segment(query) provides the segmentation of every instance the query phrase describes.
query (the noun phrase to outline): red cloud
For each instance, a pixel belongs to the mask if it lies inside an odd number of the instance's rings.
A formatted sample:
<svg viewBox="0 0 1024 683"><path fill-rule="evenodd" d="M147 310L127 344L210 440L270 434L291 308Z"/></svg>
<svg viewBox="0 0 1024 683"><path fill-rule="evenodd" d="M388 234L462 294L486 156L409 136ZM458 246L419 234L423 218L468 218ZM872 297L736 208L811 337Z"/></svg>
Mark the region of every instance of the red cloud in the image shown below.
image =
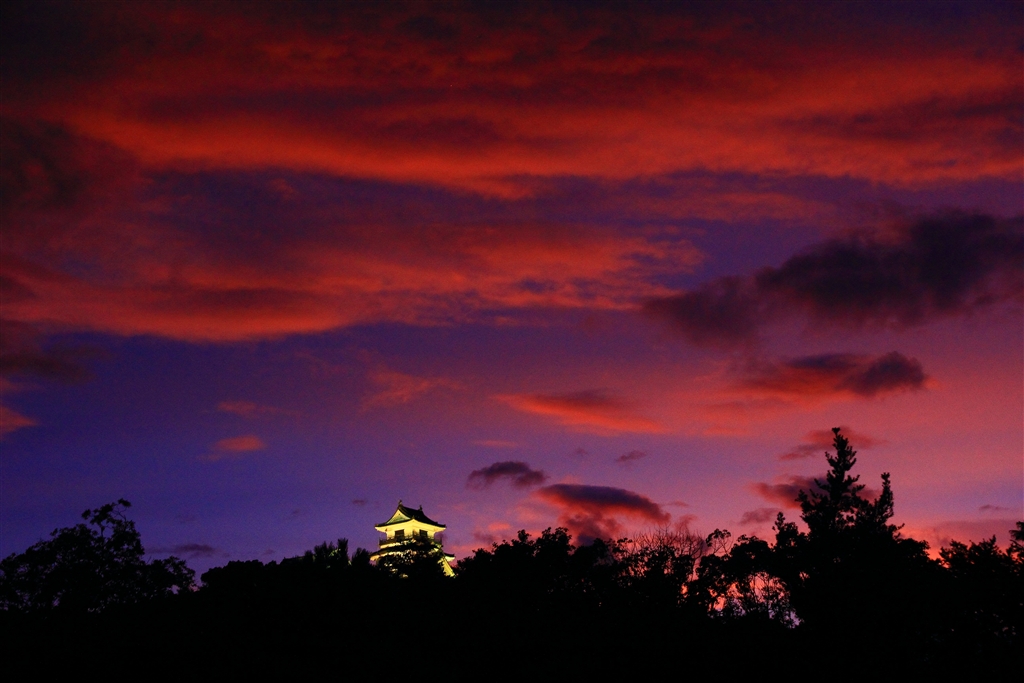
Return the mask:
<svg viewBox="0 0 1024 683"><path fill-rule="evenodd" d="M666 429L657 422L633 414L627 401L602 390L589 390L563 394L525 394L496 396L502 401L521 411L546 416L576 430L606 435L621 433L661 433Z"/></svg>
<svg viewBox="0 0 1024 683"><path fill-rule="evenodd" d="M149 164L314 169L341 175L452 184L481 191L511 194L522 191L515 177L586 175L630 177L694 168L858 177L904 183L941 178L1018 177L1019 155L1005 140L1019 138L1020 91L1014 8L984 10L954 24L945 19L919 23L871 21L854 7L834 6L812 16L785 17L789 30L778 31L777 5L748 6L746 20L687 7L580 13L555 6L494 18L488 8L435 8L361 7L331 14L283 5L260 11L176 5L172 19L160 5L144 4L112 13L104 3L75 10L75 39L66 40L67 24L51 23L26 10L11 13L9 32L36 35L5 52L5 89L10 109L68 121L91 136L130 150ZM437 34L409 29L427 23L442 27ZM959 39L951 42L945 32L956 29ZM74 72L52 66L76 63Z"/></svg>
<svg viewBox="0 0 1024 683"><path fill-rule="evenodd" d="M453 198L378 187L368 194L348 181L301 178L285 197L280 194L281 178L255 178L231 175L172 175L157 181L126 180L115 193L100 182L73 184L76 190L53 200L51 186L68 184L66 177L90 176L91 167L64 160L64 169L35 149L46 146L31 129L17 137L26 153L3 159L6 174L26 180L11 189L15 208L5 230L5 315L27 323L125 334L151 334L189 340L233 340L322 331L354 324L390 321L429 325L464 320L497 320L527 309L575 308L627 310L646 298L670 292L656 281L664 274L688 269L700 261L700 252L671 231L620 234L608 228L545 224L505 223L488 204L461 198L471 218L436 222ZM87 141L67 134L60 149L88 147ZM112 156L110 174L123 173Z"/></svg>
<svg viewBox="0 0 1024 683"><path fill-rule="evenodd" d="M560 509L559 523L569 529L578 540L585 543L597 538L616 538L624 530L620 518L625 517L648 524L667 525L672 516L645 496L621 488L573 484L556 484L541 488L533 494L543 501Z"/></svg>
<svg viewBox="0 0 1024 683"><path fill-rule="evenodd" d="M162 5L79 3L69 18L52 16L28 3L5 13L6 32L34 38L5 45L3 148L6 316L46 326L216 341L262 338L383 321L417 323L504 319L527 308L630 309L643 300L660 301L678 315L680 306L659 277L694 266L702 255L676 233L609 228L606 214L535 221L508 216L551 215L516 203L527 200L584 203L621 185L651 186L649 211L659 218L808 215L807 202L754 175L855 177L904 185L984 177L1018 178L1019 154L1004 140L1020 138L1019 66L1014 25L992 12L956 25L961 40L934 39L948 26L938 20L917 26L848 22L842 6L794 21L792 34L771 29L774 6L748 8L764 22L679 8L587 13L548 7L495 20L487 7L466 8L352 7L325 15L314 7L269 4L264 9L178 5L170 16ZM802 273L778 270L772 291L811 292L811 308L821 304ZM386 193L377 204L339 199L340 177L360 185L351 194ZM871 42L818 29L835 23L864 28ZM717 289L683 305L713 312ZM582 199L570 184L584 177L591 186ZM452 190L433 204L421 199L440 187ZM728 334L749 332L716 314ZM877 51L886 34L900 50ZM679 183L681 172L701 177Z"/></svg>

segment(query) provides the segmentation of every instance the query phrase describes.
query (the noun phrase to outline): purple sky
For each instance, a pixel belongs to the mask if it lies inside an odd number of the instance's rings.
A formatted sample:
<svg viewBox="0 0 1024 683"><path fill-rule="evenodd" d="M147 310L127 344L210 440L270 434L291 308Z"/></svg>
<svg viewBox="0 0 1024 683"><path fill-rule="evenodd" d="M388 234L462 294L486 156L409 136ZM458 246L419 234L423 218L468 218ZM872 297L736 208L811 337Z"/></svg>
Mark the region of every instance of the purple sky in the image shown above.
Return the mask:
<svg viewBox="0 0 1024 683"><path fill-rule="evenodd" d="M0 555L17 552L100 504L127 497L149 552L184 556L199 570L234 559L280 559L337 536L370 548L399 498L447 525L446 548L460 556L518 531L563 525L580 539L676 525L769 535L776 510L795 518L794 492L824 472L831 427L843 426L859 453L857 471L870 489L889 471L904 532L933 543L1000 536L1024 515L1024 130L1024 10L1019 3L639 4L482 5L303 3L9 3L2 7L2 281Z"/></svg>

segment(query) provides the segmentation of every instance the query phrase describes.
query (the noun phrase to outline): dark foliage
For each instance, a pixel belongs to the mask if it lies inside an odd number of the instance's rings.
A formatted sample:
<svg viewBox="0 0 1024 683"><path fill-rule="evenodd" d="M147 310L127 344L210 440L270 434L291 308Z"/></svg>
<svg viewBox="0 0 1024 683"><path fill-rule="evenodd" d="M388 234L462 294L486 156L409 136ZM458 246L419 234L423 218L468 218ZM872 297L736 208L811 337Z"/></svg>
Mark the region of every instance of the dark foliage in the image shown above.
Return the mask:
<svg viewBox="0 0 1024 683"><path fill-rule="evenodd" d="M0 562L0 609L31 613L66 612L97 612L115 606L133 604L169 596L176 591L192 589L195 575L183 561L174 557L146 562L140 536L133 523L124 514L131 503L122 499L93 510L86 510L81 516L88 522L52 531L50 539L36 543L21 554L12 554Z"/></svg>
<svg viewBox="0 0 1024 683"><path fill-rule="evenodd" d="M894 502L889 476L883 473L881 493L870 501L852 471L857 456L837 428L826 477L799 495L803 528L778 515L774 543L718 530L706 537L670 530L576 545L565 529L547 529L535 538L522 531L515 538L478 551L458 564L455 579L442 576L435 546L370 562L369 552L358 548L350 558L346 539L319 545L303 555L278 562L234 561L204 573L200 590L189 590L193 576L179 560L144 563L141 543L122 502L86 512L88 523L53 532L52 538L3 561L3 634L13 669L26 665L37 675L70 663L80 671L108 671L110 643L117 642L118 664L194 676L380 675L384 671L431 667L447 675L463 669L532 676L662 676L667 662L686 663L687 673L757 675L782 652L800 652L801 665L819 671L835 665L837 648L854 667L834 677L852 677L866 666L884 666L887 673L983 680L1014 666L1021 649L1024 612L1024 523L1018 523L1010 549L1001 550L992 539L967 545L955 542L931 560L925 543L904 537L892 521ZM709 653L734 652L726 665Z"/></svg>

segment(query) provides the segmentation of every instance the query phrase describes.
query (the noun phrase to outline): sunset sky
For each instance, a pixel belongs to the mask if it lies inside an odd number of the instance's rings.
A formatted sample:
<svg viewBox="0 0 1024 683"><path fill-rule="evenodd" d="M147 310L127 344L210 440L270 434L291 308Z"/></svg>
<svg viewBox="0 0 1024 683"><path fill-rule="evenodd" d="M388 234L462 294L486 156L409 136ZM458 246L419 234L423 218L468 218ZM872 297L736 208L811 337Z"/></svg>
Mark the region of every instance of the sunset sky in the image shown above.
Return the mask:
<svg viewBox="0 0 1024 683"><path fill-rule="evenodd" d="M676 526L768 536L779 509L796 518L795 492L825 471L832 427L841 426L859 452L857 469L870 494L891 471L898 524L933 545L1006 534L1024 512L1024 9L1022 3L592 3L4 2L2 6L2 283L0 557L23 549L92 508L125 497L152 557L182 556L198 571L234 559L278 560L339 536L371 549L399 499L447 525L445 548L459 556L525 530L565 525L578 540Z"/></svg>

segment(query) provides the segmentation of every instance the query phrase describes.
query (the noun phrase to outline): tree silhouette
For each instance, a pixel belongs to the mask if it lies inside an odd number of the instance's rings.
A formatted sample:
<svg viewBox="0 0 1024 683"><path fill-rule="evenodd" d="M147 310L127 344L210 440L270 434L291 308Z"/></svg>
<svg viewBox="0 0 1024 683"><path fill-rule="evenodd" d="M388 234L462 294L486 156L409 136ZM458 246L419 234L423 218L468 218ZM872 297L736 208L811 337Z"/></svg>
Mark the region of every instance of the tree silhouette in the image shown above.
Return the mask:
<svg viewBox="0 0 1024 683"><path fill-rule="evenodd" d="M940 551L941 561L949 574L944 598L957 616L945 637L948 651L959 655L982 656L1011 659L1018 657L1024 636L1024 522L1017 522L1016 529L1010 531L1011 543L1005 552L999 548L994 537L975 543L966 544L954 541Z"/></svg>
<svg viewBox="0 0 1024 683"><path fill-rule="evenodd" d="M834 428L834 454L825 453L830 468L824 481L814 481L820 491L800 492L801 517L809 530L804 534L780 512L776 522L776 544L764 569L781 580L799 619L818 634L828 633L860 644L870 652L879 652L896 640L909 649L927 646L942 607L935 594L940 580L938 565L926 556L927 543L901 536L900 527L890 523L895 508L889 473L881 474L882 491L873 502L861 496L864 486L850 472L856 463L856 453L838 428Z"/></svg>
<svg viewBox="0 0 1024 683"><path fill-rule="evenodd" d="M133 522L124 515L131 503L121 499L92 510L86 510L81 516L88 522L52 531L50 539L36 543L21 554L12 554L0 562L0 609L24 612L98 612L115 605L133 604L172 594L176 590L191 589L194 585L194 572L180 559L174 557L146 562L140 536Z"/></svg>

